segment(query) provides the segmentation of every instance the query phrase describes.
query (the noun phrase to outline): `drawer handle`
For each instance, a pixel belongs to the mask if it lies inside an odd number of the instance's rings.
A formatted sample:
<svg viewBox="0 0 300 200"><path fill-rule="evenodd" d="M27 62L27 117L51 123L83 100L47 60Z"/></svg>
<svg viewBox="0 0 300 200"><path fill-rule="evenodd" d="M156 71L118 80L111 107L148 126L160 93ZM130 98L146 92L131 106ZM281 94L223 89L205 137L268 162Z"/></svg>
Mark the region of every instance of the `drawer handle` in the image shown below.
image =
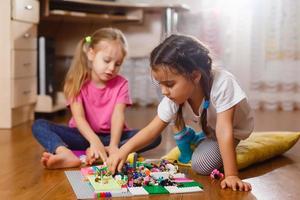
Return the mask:
<svg viewBox="0 0 300 200"><path fill-rule="evenodd" d="M33 6L31 5L26 5L25 8L27 10L32 10L33 8Z"/></svg>
<svg viewBox="0 0 300 200"><path fill-rule="evenodd" d="M31 64L29 61L28 63L24 63L23 66L26 67L30 66Z"/></svg>
<svg viewBox="0 0 300 200"><path fill-rule="evenodd" d="M30 34L29 33L25 33L23 37L25 38L29 38L30 36Z"/></svg>
<svg viewBox="0 0 300 200"><path fill-rule="evenodd" d="M22 94L27 95L31 93L31 91L29 90L27 90L22 92L24 93Z"/></svg>

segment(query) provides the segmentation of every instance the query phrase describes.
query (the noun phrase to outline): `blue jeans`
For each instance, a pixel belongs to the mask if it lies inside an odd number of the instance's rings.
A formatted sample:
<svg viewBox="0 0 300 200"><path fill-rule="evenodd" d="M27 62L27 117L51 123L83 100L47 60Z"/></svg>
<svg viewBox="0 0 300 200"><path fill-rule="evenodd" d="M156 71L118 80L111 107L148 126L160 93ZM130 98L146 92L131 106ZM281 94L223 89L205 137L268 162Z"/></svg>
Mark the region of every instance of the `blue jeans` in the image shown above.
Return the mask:
<svg viewBox="0 0 300 200"><path fill-rule="evenodd" d="M38 141L48 152L55 153L56 148L60 146L64 146L72 150L86 150L90 145L88 141L84 138L77 128L71 128L67 126L63 125L56 124L46 120L39 119L34 122L32 127L32 131L34 136ZM139 130L135 129L135 130L124 131L122 134L119 145L119 147L126 143L129 139L135 135ZM161 142L161 136L157 137L152 143L137 152L140 153L152 149L158 146ZM110 142L111 135L106 133L105 134L97 133L98 136L104 146L108 146Z"/></svg>

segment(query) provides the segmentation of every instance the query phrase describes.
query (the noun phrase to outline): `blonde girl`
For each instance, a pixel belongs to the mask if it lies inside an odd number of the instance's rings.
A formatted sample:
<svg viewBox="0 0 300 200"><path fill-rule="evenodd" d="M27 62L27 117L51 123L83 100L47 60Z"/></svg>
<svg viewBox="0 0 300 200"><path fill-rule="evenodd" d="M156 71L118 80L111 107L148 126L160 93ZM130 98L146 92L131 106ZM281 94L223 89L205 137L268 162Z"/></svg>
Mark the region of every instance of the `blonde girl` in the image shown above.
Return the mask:
<svg viewBox="0 0 300 200"><path fill-rule="evenodd" d="M128 84L127 80L118 74L127 52L127 43L123 34L120 30L112 28L101 28L89 36L83 38L79 43L71 66L65 79L64 92L68 102L72 115L69 126L60 125L44 120L36 120L32 127L33 135L46 150L43 154L41 160L42 164L47 168L53 169L79 166L81 163L71 150L86 150L88 164L92 164L95 160L100 159L105 162L108 156L118 151L119 147L123 145L130 138L137 133L137 130L132 130L128 128L125 122L125 110L128 105L132 105L128 90ZM140 151L145 151L158 146L162 138L158 137L152 143Z"/></svg>

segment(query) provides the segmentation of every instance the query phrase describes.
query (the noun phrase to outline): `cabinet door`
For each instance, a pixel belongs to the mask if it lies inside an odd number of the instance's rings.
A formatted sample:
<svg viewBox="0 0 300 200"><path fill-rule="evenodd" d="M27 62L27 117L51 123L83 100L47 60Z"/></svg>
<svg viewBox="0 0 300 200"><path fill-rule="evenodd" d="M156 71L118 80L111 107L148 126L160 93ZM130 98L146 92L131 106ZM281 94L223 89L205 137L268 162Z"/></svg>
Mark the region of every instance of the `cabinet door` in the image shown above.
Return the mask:
<svg viewBox="0 0 300 200"><path fill-rule="evenodd" d="M12 108L14 108L25 105L33 103L35 103L37 98L37 78L35 77L32 77L28 78L24 78L16 79L12 79Z"/></svg>
<svg viewBox="0 0 300 200"><path fill-rule="evenodd" d="M33 49L33 50L37 49L37 26L33 24L30 24L16 21L12 21L12 46L15 49L21 49L26 50Z"/></svg>
<svg viewBox="0 0 300 200"><path fill-rule="evenodd" d="M27 22L34 23L38 23L39 21L39 2L35 0L13 0L12 3L12 19Z"/></svg>
<svg viewBox="0 0 300 200"><path fill-rule="evenodd" d="M34 50L13 50L12 53L12 78L17 78L26 77L35 76L37 71L37 52Z"/></svg>

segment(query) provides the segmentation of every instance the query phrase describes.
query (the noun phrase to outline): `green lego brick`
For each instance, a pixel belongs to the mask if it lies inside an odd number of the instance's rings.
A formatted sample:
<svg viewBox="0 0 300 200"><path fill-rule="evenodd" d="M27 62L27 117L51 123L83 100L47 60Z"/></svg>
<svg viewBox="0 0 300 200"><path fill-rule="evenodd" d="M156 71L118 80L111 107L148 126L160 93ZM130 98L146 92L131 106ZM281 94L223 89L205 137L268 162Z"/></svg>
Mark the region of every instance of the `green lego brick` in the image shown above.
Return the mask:
<svg viewBox="0 0 300 200"><path fill-rule="evenodd" d="M169 192L162 186L144 186L144 189L150 194L169 194Z"/></svg>
<svg viewBox="0 0 300 200"><path fill-rule="evenodd" d="M187 182L179 183L181 184L177 187L189 187L198 186L202 189L203 189L203 185L200 183L193 181L195 182Z"/></svg>

